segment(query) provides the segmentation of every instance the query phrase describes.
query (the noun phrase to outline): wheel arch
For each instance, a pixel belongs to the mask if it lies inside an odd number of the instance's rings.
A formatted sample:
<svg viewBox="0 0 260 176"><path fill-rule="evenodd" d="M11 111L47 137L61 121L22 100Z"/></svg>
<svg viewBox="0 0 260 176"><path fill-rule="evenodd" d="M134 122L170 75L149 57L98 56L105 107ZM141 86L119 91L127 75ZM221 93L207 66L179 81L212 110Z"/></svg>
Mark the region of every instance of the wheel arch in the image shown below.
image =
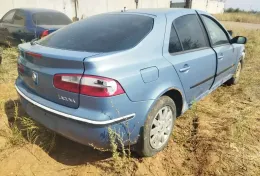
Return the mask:
<svg viewBox="0 0 260 176"><path fill-rule="evenodd" d="M175 103L177 112L177 117L178 117L182 114L184 105L184 99L183 94L179 89L175 88L171 88L169 89L163 93L160 97L163 96L167 96L171 98Z"/></svg>
<svg viewBox="0 0 260 176"><path fill-rule="evenodd" d="M243 69L245 60L245 51L244 53L243 51L242 56L240 56L239 61L240 62L241 62L242 69Z"/></svg>
<svg viewBox="0 0 260 176"><path fill-rule="evenodd" d="M185 101L186 101L184 93L179 89L175 87L171 87L167 89L163 91L162 91L160 95L158 95L154 102L151 106L148 112L149 113L153 107L156 102L157 102L160 97L164 96L168 96L175 102L177 113L177 117L179 117L185 110Z"/></svg>

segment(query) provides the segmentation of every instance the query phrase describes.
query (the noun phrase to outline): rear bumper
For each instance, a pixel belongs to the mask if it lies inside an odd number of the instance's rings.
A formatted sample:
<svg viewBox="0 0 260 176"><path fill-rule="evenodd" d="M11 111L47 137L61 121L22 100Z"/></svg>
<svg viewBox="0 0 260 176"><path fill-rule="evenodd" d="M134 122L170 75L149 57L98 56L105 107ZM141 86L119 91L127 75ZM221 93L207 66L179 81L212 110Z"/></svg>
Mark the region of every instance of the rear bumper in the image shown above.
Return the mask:
<svg viewBox="0 0 260 176"><path fill-rule="evenodd" d="M69 119L75 120L80 122L84 122L89 124L98 125L109 125L115 123L122 122L126 120L128 120L135 117L135 113L134 113L120 117L113 119L109 120L99 121L90 120L83 118L75 116L70 114L64 113L60 111L50 108L46 106L42 105L39 103L26 96L23 92L21 92L17 86L15 86L17 91L19 95L32 104L46 111L54 114L60 116L62 116Z"/></svg>
<svg viewBox="0 0 260 176"><path fill-rule="evenodd" d="M122 110L122 116L115 118L105 115L108 114L114 114L113 108L109 107L99 107L102 109L106 109L106 112L94 112L93 110L79 107L78 109L74 109L59 105L44 99L40 97L35 95L23 85L22 81L18 78L16 82L16 88L21 100L22 106L31 118L40 123L46 127L72 140L83 144L105 149L110 147L108 132L108 127L121 134L121 139L127 143L134 144L137 142L140 131L145 121L145 118L153 101L134 102L128 101L118 107L118 111ZM89 116L89 114L92 118L91 119L85 118ZM97 119L99 120L93 120L93 116ZM131 131L131 135L127 134ZM111 108L110 112L107 111ZM95 104L99 106L99 103ZM78 116L79 113L82 116Z"/></svg>

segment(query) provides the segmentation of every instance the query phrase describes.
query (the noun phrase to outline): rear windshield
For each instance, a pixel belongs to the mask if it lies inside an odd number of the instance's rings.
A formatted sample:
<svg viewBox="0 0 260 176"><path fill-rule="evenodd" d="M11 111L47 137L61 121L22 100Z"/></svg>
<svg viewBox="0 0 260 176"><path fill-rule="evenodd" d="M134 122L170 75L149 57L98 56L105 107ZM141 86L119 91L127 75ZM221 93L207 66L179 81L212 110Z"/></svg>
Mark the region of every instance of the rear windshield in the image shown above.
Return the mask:
<svg viewBox="0 0 260 176"><path fill-rule="evenodd" d="M95 52L109 52L129 49L135 46L152 30L153 26L153 18L145 16L140 15L120 14L105 14L94 16L89 18L72 24L63 28L40 40L39 44L44 46L63 49L70 50L80 51Z"/></svg>
<svg viewBox="0 0 260 176"><path fill-rule="evenodd" d="M72 22L65 14L57 12L41 12L33 14L32 19L33 17L33 22L37 25L67 25L71 23Z"/></svg>

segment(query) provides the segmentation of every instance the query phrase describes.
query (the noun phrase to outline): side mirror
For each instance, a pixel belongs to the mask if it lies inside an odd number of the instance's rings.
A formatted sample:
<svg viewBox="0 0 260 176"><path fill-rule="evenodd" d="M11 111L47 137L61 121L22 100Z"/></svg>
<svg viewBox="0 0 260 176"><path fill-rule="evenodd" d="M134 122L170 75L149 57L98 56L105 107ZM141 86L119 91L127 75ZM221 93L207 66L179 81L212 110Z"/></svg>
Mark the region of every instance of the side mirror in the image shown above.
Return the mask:
<svg viewBox="0 0 260 176"><path fill-rule="evenodd" d="M242 36L236 36L238 37L233 37L235 38L231 39L231 43L234 44L246 44L247 42L247 38Z"/></svg>
<svg viewBox="0 0 260 176"><path fill-rule="evenodd" d="M229 36L233 36L233 31L232 30L228 30L228 33L231 35Z"/></svg>

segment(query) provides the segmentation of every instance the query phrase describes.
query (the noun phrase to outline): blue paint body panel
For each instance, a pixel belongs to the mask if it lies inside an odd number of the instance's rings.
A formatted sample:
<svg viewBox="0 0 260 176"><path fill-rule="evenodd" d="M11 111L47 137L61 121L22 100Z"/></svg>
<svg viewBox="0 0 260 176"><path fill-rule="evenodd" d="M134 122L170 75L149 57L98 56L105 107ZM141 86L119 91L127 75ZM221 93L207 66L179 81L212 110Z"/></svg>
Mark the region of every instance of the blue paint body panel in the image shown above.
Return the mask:
<svg viewBox="0 0 260 176"><path fill-rule="evenodd" d="M141 75L144 82L144 83L148 83L154 81L156 81L159 77L159 69L158 71L157 67L150 67L148 68L147 68L140 70Z"/></svg>
<svg viewBox="0 0 260 176"><path fill-rule="evenodd" d="M75 141L88 145L92 145L104 148L108 148L109 144L107 136L107 129L109 126L123 134L123 139L128 139L128 133L124 122L117 123L106 125L98 125L79 122L45 110L40 107L34 106L28 99L33 100L45 107L54 109L55 111L75 116L81 119L86 119L99 122L116 119L134 113L135 117L127 121L130 132L131 130L130 143L135 144L144 125L148 114L160 97L170 90L177 90L182 96L182 114L186 111L192 102L199 100L214 90L227 80L231 78L235 71L236 66L243 55L244 45L231 44L214 48L210 44L206 47L196 50L171 54L168 52L170 35L172 23L176 18L190 14L197 15L196 10L184 9L160 9L154 10L141 9L122 13L112 13L117 15L126 14L133 14L137 15L148 16L154 19L154 26L150 33L141 40L135 47L125 50L105 53L77 51L72 51L47 47L36 44L32 45L28 43L19 45L19 49L21 52L17 62L25 67L24 73L20 73L16 81L16 87L29 99L21 98L22 106L31 117L51 129ZM110 78L118 81L124 90L124 94L105 98L88 96L61 90L54 87L53 80L54 75L62 73L66 74L95 75ZM42 59L31 58L24 53L29 52L37 53L42 55ZM227 59L223 59L221 62L217 60L217 53L226 51ZM37 73L38 80L37 84L32 80L33 72ZM223 74L218 74L221 70L233 65L233 67ZM59 98L60 96L72 99L75 102L69 102ZM190 67L185 71L180 71L186 67Z"/></svg>
<svg viewBox="0 0 260 176"><path fill-rule="evenodd" d="M33 15L36 13L58 13L64 15L65 18L72 23L72 21L64 14L58 11L49 9L31 8L19 8L17 9L13 9L7 12L8 13L12 11L16 13L18 12L22 14L25 19L24 25L19 25L11 23L0 21L0 43L4 44L8 41L11 45L16 46L24 41L28 42L34 39L40 39L42 34L45 30L48 30L48 34L50 34L61 28L65 26L66 25L54 25L56 24L48 25L38 25L34 23L33 19Z"/></svg>

